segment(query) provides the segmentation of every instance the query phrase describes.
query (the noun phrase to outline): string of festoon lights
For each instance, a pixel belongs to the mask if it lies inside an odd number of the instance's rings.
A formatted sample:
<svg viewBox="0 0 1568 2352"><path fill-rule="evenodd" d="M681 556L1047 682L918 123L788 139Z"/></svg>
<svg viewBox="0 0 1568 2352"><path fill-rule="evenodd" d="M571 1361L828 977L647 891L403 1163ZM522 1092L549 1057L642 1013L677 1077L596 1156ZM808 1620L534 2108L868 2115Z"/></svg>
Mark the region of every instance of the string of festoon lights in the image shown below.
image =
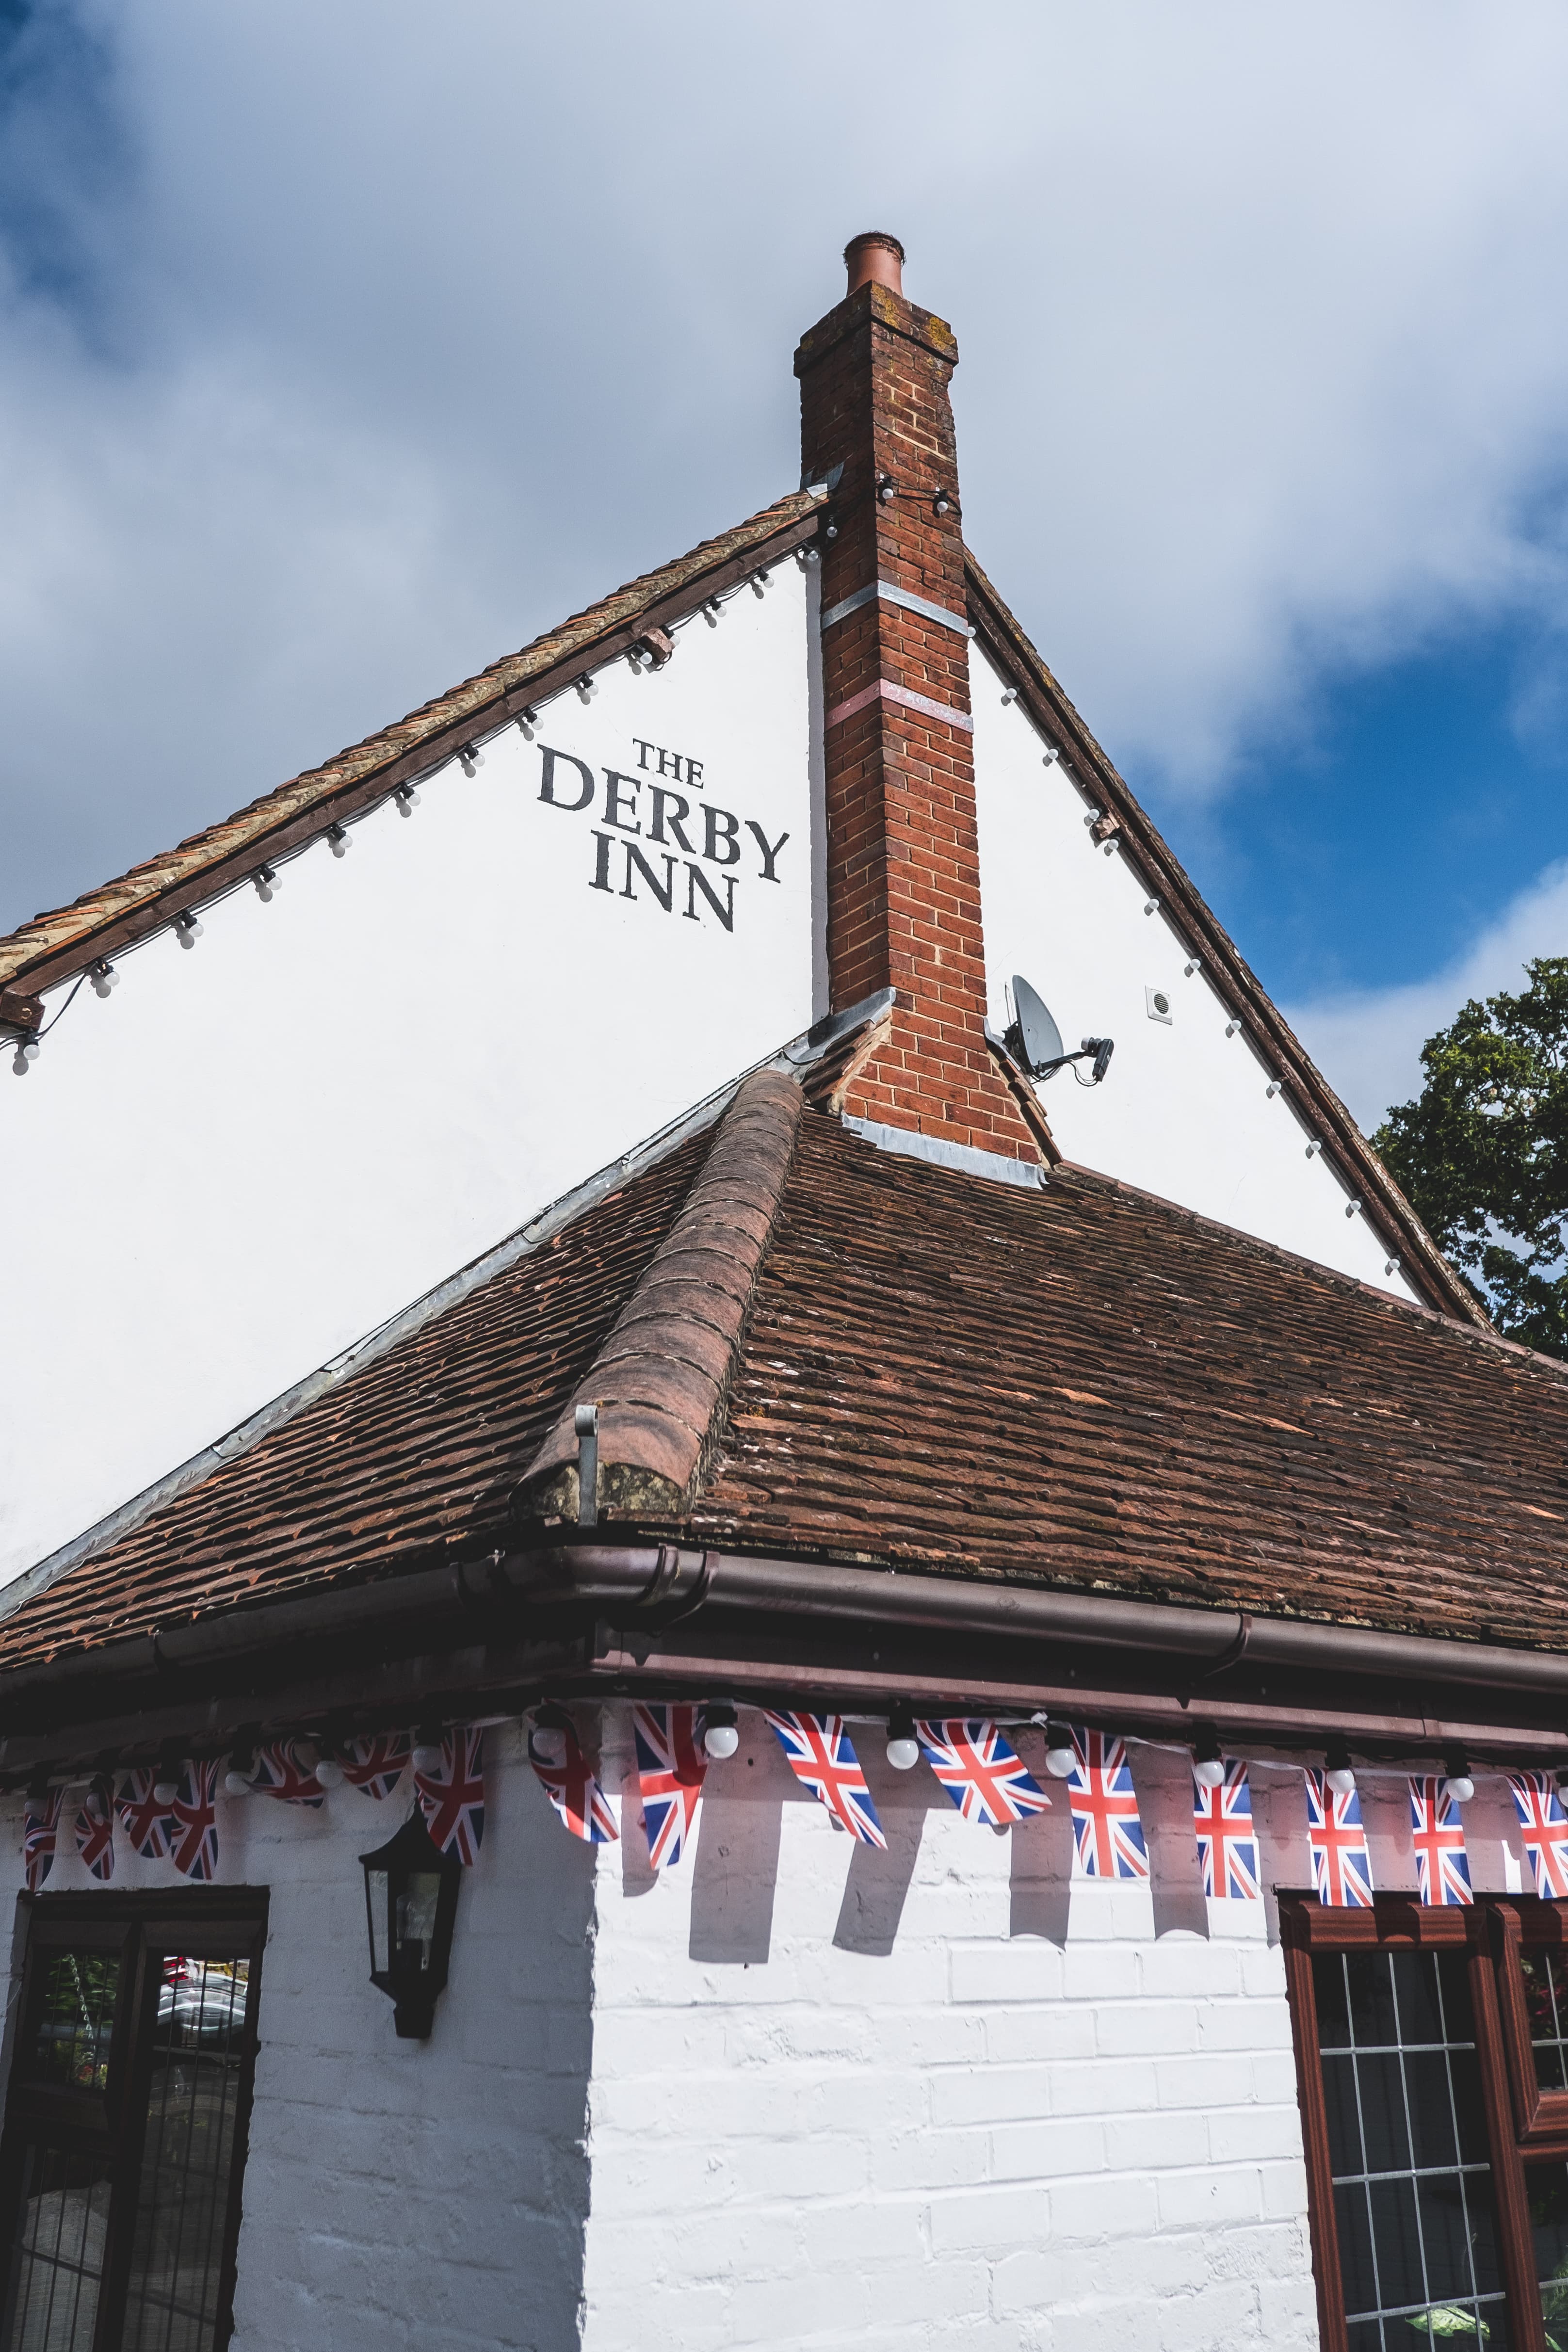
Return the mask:
<svg viewBox="0 0 1568 2352"><path fill-rule="evenodd" d="M1250 1784L1255 1772L1293 1778L1304 1793L1299 1818L1269 1817L1274 1839L1300 1838L1310 1851L1313 1886L1321 1903L1363 1908L1375 1897L1361 1784L1399 1783L1423 1904L1467 1904L1474 1900L1463 1813L1483 1781L1507 1786L1537 1895L1568 1900L1568 1768L1477 1766L1460 1747L1411 1765L1355 1759L1342 1736L1310 1756L1229 1749L1208 1724L1182 1744L1086 1724L1052 1714L921 1717L906 1703L879 1716L759 1707L800 1788L858 1843L887 1844L855 1738L879 1736L889 1767L902 1777L925 1765L963 1821L1004 1832L1051 1811L1065 1794L1078 1875L1148 1882L1153 1870L1131 1750L1181 1757L1191 1774L1191 1830L1163 1806L1157 1832L1195 1844L1205 1894L1218 1900L1261 1901L1265 1884ZM29 1887L50 1874L67 1791L85 1791L73 1825L77 1851L95 1880L113 1876L116 1828L142 1859L165 1860L188 1877L211 1878L219 1865L217 1799L264 1796L313 1811L343 1786L380 1801L394 1795L411 1773L413 1797L437 1848L468 1864L478 1859L484 1835L484 1733L500 1723L521 1728L527 1760L563 1828L589 1843L615 1843L634 1821L656 1869L677 1863L694 1832L708 1769L734 1759L742 1741L741 1710L731 1699L710 1697L684 1702L622 1701L632 1734L585 1748L578 1718L550 1700L518 1714L352 1735L319 1729L263 1740L258 1732L235 1734L226 1753L193 1759L176 1740L125 1771L97 1756L90 1773L38 1770L26 1784L22 1842ZM623 1763L619 1815L600 1778L610 1752ZM1043 1733L1043 1784L1018 1750Z"/></svg>
<svg viewBox="0 0 1568 2352"><path fill-rule="evenodd" d="M637 676L654 674L668 666L675 635L700 617L710 628L717 628L728 603L749 593L759 600L765 598L778 562L758 566L730 589L710 594L693 610L658 628L666 644L657 650L641 636L625 649L587 666L574 677L498 724L480 730L418 774L390 788L348 815L324 822L320 832L229 882L191 909L182 911L119 950L114 960L100 956L79 976L64 1002L39 1029L16 1035L11 1066L14 1076L26 1076L39 1057L42 1040L68 1009L86 982L103 1002L119 987L123 962L137 950L170 934L184 950L193 950L204 935L203 915L251 888L261 904L270 905L283 887L281 869L325 841L334 859L342 860L353 845L353 829L390 806L406 820L421 805L421 791L453 768L471 781L485 763L485 747L515 729L528 743L535 740L542 710L571 692L586 707L598 693L598 676L623 662ZM820 562L816 545L806 544L794 550L795 563L805 573Z"/></svg>

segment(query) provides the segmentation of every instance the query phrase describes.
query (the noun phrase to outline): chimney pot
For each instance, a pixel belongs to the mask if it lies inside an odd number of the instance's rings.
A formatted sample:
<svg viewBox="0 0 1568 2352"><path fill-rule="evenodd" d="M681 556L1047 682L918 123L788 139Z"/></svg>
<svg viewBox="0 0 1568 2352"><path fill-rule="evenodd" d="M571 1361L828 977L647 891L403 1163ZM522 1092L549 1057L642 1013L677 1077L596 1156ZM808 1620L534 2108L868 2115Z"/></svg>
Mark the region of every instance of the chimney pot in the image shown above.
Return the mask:
<svg viewBox="0 0 1568 2352"><path fill-rule="evenodd" d="M902 295L901 270L905 249L897 238L885 232L866 232L853 238L845 249L844 257L847 272L847 294L852 294L867 283L880 283L899 295Z"/></svg>

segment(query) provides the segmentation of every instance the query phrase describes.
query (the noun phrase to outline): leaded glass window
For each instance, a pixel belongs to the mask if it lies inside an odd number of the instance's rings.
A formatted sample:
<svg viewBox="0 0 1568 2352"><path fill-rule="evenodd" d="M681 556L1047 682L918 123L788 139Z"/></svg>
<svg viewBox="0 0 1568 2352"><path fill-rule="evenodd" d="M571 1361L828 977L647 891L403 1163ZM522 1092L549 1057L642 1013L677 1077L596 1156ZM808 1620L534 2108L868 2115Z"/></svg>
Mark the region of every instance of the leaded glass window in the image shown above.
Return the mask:
<svg viewBox="0 0 1568 2352"><path fill-rule="evenodd" d="M1510 2338L1484 2106L1464 1953L1395 1949L1320 1953L1312 1967L1349 2352L1411 2352L1417 2344L1466 2340L1506 2352Z"/></svg>
<svg viewBox="0 0 1568 2352"><path fill-rule="evenodd" d="M17 2050L0 2151L0 2352L220 2352L227 2342L253 2050L263 1904L257 1896L215 1891L150 1897L44 1896L34 1901Z"/></svg>

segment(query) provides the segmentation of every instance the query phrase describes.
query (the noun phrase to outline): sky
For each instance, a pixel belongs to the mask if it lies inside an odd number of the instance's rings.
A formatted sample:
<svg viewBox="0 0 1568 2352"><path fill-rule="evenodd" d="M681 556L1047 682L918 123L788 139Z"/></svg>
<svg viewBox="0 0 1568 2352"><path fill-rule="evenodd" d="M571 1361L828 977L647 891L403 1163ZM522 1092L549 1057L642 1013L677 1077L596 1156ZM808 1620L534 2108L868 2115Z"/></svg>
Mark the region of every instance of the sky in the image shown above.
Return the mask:
<svg viewBox="0 0 1568 2352"><path fill-rule="evenodd" d="M796 338L840 296L845 238L878 226L906 243L906 291L954 322L965 532L1053 668L1365 1126L1417 1085L1419 1044L1469 995L1515 984L1527 954L1568 951L1568 301L1567 13L1520 0L1504 12L1435 0L1272 9L1201 0L796 5L547 10L508 0L0 1L0 927L66 900L323 758L797 482Z"/></svg>

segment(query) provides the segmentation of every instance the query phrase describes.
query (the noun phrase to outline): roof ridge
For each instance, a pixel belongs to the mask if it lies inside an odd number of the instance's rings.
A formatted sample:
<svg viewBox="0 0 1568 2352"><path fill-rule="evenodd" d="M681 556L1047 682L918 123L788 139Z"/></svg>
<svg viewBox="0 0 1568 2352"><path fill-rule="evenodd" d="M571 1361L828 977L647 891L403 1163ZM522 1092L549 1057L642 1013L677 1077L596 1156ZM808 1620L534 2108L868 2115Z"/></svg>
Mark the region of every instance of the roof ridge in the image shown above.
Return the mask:
<svg viewBox="0 0 1568 2352"><path fill-rule="evenodd" d="M819 509L821 496L803 490L787 494L735 526L623 586L403 717L242 806L238 811L58 908L46 911L0 940L0 984L22 982L34 990L54 986L85 966L108 944L100 936L112 926L117 948L128 923L133 938L158 928L188 903L205 902L215 888L233 886L227 875L204 892L201 879L246 856L249 865L278 850L279 835L319 808L346 814L345 803L374 799L432 762L452 757L464 730L479 719L508 725L518 714L507 702L565 661L577 661L599 638L626 631L651 608L702 582L709 588L713 572L753 555L758 546Z"/></svg>
<svg viewBox="0 0 1568 2352"><path fill-rule="evenodd" d="M1348 1109L1294 1032L1175 855L1091 731L967 544L965 572L979 642L1001 669L1020 666L1072 751L1071 763L1084 788L1098 793L1155 891L1191 935L1188 946L1208 965L1222 969L1246 1007L1247 1023L1268 1045L1275 1073L1284 1069L1334 1146L1331 1156L1348 1161L1354 1171L1352 1189L1365 1190L1411 1255L1406 1273L1448 1302L1448 1318L1489 1330L1490 1319L1429 1234Z"/></svg>
<svg viewBox="0 0 1568 2352"><path fill-rule="evenodd" d="M806 1097L795 1077L764 1067L744 1079L728 1108L676 1220L645 1268L604 1345L518 1483L518 1507L526 1517L582 1517L576 1412L581 1406L597 1407L597 1475L595 1502L628 1515L670 1515L691 1501L717 1436L759 1273L768 1250L795 1159Z"/></svg>

